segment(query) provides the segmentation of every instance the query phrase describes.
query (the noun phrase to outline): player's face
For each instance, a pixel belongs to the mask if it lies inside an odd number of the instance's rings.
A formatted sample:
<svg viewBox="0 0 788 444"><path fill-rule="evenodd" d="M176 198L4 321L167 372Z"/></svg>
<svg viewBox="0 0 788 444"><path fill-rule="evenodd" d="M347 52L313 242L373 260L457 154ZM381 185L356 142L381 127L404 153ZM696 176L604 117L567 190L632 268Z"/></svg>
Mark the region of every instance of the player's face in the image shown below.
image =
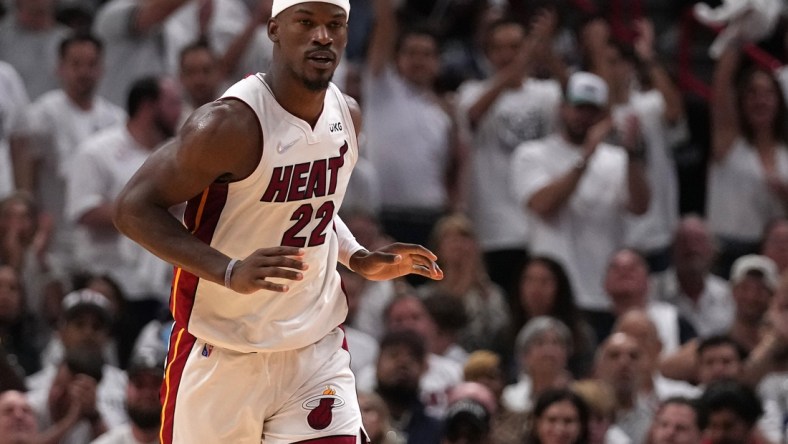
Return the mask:
<svg viewBox="0 0 788 444"><path fill-rule="evenodd" d="M307 2L288 8L269 22L269 35L278 49L280 63L284 63L286 68L311 91L322 91L327 88L347 43L347 16L343 9L335 5L317 2Z"/></svg>

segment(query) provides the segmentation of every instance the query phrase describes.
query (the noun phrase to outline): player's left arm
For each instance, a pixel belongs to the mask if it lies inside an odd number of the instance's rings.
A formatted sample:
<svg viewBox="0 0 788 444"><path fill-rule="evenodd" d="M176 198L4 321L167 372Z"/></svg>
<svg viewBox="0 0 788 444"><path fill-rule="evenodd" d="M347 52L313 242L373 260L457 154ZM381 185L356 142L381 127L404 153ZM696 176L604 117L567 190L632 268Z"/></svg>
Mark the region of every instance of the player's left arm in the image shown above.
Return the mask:
<svg viewBox="0 0 788 444"><path fill-rule="evenodd" d="M413 244L395 243L383 247L371 252L359 244L341 218L337 215L334 220L339 246L339 261L351 270L370 280L387 280L410 274L418 274L429 278L438 280L443 278L443 273L436 263L438 257L425 247ZM357 138L362 126L361 110L357 102L352 98L346 95L346 97Z"/></svg>

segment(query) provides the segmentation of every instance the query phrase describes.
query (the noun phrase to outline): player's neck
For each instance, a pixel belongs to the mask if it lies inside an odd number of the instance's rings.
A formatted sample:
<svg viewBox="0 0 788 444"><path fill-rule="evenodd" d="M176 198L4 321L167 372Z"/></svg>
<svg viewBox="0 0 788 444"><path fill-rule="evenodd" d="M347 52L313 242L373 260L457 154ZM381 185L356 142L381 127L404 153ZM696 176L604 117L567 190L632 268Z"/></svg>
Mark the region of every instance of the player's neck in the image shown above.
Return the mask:
<svg viewBox="0 0 788 444"><path fill-rule="evenodd" d="M265 75L265 79L278 103L288 112L294 116L305 121L313 128L317 122L323 110L325 96L326 90L318 91L314 91L305 87L301 81L290 75L273 70Z"/></svg>

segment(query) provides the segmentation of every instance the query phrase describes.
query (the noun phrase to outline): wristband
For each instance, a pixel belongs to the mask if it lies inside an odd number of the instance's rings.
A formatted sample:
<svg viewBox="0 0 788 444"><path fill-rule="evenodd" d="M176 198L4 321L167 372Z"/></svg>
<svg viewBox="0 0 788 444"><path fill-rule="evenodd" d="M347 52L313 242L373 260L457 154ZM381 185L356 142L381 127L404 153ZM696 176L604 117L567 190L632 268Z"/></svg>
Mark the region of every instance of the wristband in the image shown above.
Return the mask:
<svg viewBox="0 0 788 444"><path fill-rule="evenodd" d="M239 260L237 259L231 259L228 264L225 272L224 279L224 285L226 288L230 288L230 285L232 273L235 265Z"/></svg>
<svg viewBox="0 0 788 444"><path fill-rule="evenodd" d="M343 221L339 217L335 217L335 229L337 234L338 246L338 261L352 271L352 270L349 264L352 256L357 252L366 249L361 245L360 245Z"/></svg>

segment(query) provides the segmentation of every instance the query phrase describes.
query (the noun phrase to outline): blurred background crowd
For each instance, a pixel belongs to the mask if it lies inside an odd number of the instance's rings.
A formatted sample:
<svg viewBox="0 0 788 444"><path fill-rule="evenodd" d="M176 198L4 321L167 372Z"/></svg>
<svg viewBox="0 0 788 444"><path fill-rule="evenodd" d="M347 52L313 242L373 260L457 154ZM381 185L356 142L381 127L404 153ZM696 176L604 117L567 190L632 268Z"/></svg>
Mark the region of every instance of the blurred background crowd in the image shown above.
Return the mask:
<svg viewBox="0 0 788 444"><path fill-rule="evenodd" d="M788 1L776 0L351 0L348 47L333 81L361 104L365 121L360 137L362 151L340 214L359 241L371 249L394 240L426 244L437 254L446 279L370 282L340 268L349 304L346 331L366 429L374 444L432 443L549 444L788 443L788 86ZM219 97L226 87L250 73L265 72L273 47L265 32L272 0L0 0L0 443L158 443L160 388L171 322L168 305L172 268L118 233L111 222L112 200L151 152L176 135L192 110Z"/></svg>

